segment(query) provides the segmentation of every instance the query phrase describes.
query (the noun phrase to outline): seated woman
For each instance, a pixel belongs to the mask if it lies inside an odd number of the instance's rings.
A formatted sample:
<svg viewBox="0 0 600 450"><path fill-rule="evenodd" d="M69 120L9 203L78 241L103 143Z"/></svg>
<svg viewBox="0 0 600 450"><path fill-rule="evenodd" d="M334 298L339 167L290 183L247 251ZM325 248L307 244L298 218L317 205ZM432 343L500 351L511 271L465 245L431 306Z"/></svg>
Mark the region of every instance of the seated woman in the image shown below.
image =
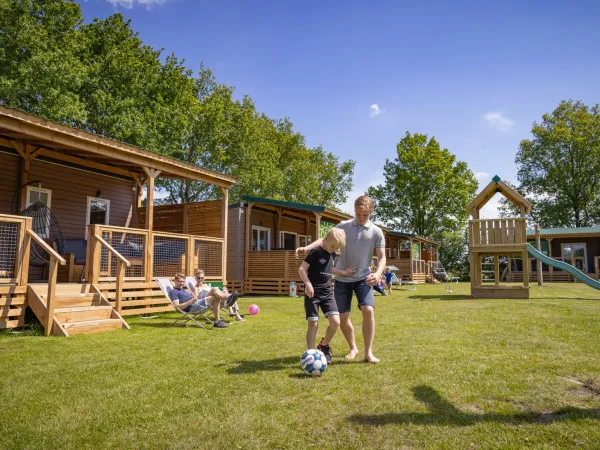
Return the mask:
<svg viewBox="0 0 600 450"><path fill-rule="evenodd" d="M195 272L195 284L192 288L192 295L199 300L206 298L214 297L221 300L224 306L229 308L231 314L235 317L237 321L245 321L244 318L239 315L239 309L236 301L239 296L238 291L231 294L225 291L221 291L218 287L211 287L204 284L204 280L205 276L203 270L200 269Z"/></svg>

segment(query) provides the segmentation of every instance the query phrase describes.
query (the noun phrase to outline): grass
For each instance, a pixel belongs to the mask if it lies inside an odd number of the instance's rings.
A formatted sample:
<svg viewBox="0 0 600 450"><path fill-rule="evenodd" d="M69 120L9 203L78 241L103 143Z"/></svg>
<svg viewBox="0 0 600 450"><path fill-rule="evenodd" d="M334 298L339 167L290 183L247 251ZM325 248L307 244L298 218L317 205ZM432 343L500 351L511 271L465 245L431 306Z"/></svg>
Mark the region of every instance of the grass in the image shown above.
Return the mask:
<svg viewBox="0 0 600 450"><path fill-rule="evenodd" d="M242 299L242 308L257 302L262 312L245 323L232 323L228 330L165 327L177 316L168 313L156 319L129 318L132 330L64 338L43 338L37 331L18 334L0 333L0 377L2 381L2 407L0 411L0 448L338 448L544 448L597 447L600 438L600 293L580 284L549 284L541 289L533 285L531 300L468 300L469 284L452 284L454 293L445 295L443 286L420 285L415 292L395 291L392 297L377 297L375 354L383 360L380 365L344 362L345 343L340 333L333 341L334 362L320 379L302 376L298 360L304 349L305 324L301 299L255 297ZM355 309L352 314L361 349L360 316Z"/></svg>

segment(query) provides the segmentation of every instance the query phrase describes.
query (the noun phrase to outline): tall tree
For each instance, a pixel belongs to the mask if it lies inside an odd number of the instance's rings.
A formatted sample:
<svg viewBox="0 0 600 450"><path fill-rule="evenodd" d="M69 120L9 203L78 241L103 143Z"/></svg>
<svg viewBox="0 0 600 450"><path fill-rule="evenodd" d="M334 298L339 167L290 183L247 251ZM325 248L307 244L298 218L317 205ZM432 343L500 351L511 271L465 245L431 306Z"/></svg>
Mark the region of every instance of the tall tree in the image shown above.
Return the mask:
<svg viewBox="0 0 600 450"><path fill-rule="evenodd" d="M77 91L86 76L85 65L77 55L85 47L85 41L81 38L79 30L83 22L80 7L77 3L60 0L0 0L0 103L54 120L67 123L75 121L86 121L86 106L79 98Z"/></svg>
<svg viewBox="0 0 600 450"><path fill-rule="evenodd" d="M561 104L550 114L544 114L541 123L534 123L532 130L532 139L522 140L516 158L518 170L519 189L535 202L535 217L542 226L551 227L588 226L600 224L600 105L589 107L579 101L561 101Z"/></svg>
<svg viewBox="0 0 600 450"><path fill-rule="evenodd" d="M387 160L384 169L385 183L376 187L371 187L368 192L376 201L375 216L390 228L412 232L432 238L440 238L444 232L459 232L464 229L468 216L466 206L474 196L478 186L477 181L465 162L459 161L446 149L441 148L435 138L422 134L412 134L407 132L397 145L397 156L393 161Z"/></svg>

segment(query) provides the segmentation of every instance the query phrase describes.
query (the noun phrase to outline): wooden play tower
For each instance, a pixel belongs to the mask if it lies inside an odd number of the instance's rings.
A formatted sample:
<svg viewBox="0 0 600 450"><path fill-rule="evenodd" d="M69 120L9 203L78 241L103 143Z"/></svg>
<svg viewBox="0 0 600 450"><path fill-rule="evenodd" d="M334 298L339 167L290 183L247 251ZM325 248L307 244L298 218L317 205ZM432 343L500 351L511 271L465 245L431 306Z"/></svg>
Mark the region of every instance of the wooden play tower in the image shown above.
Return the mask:
<svg viewBox="0 0 600 450"><path fill-rule="evenodd" d="M525 215L531 211L532 204L496 176L491 181L467 207L472 218L469 223L469 241L471 288L471 297L479 299L500 298L529 299L529 286L528 259ZM479 219L479 210L497 193L504 195L520 212L520 218ZM523 285L500 285L499 259L508 255L522 258L523 263Z"/></svg>

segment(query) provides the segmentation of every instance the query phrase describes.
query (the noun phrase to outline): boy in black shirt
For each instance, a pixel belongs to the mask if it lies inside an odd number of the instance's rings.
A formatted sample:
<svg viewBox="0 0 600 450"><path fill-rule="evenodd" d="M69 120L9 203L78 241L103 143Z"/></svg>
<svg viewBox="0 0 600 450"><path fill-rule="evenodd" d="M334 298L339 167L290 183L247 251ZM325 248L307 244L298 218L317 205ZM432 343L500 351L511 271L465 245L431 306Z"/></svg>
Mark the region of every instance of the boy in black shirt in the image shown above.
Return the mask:
<svg viewBox="0 0 600 450"><path fill-rule="evenodd" d="M356 272L356 268L352 266L345 270L340 270L334 267L335 251L344 246L346 238L345 233L342 229L334 227L327 234L320 245L311 251L299 268L299 274L305 285L305 303L306 319L308 323L308 328L306 336L307 344L307 349L314 349L315 347L319 316L319 306L329 321L329 325L323 338L317 348L325 354L328 363L331 363L331 350L329 344L336 332L340 324L339 313L336 301L335 301L331 284L332 274L347 276L351 276Z"/></svg>

